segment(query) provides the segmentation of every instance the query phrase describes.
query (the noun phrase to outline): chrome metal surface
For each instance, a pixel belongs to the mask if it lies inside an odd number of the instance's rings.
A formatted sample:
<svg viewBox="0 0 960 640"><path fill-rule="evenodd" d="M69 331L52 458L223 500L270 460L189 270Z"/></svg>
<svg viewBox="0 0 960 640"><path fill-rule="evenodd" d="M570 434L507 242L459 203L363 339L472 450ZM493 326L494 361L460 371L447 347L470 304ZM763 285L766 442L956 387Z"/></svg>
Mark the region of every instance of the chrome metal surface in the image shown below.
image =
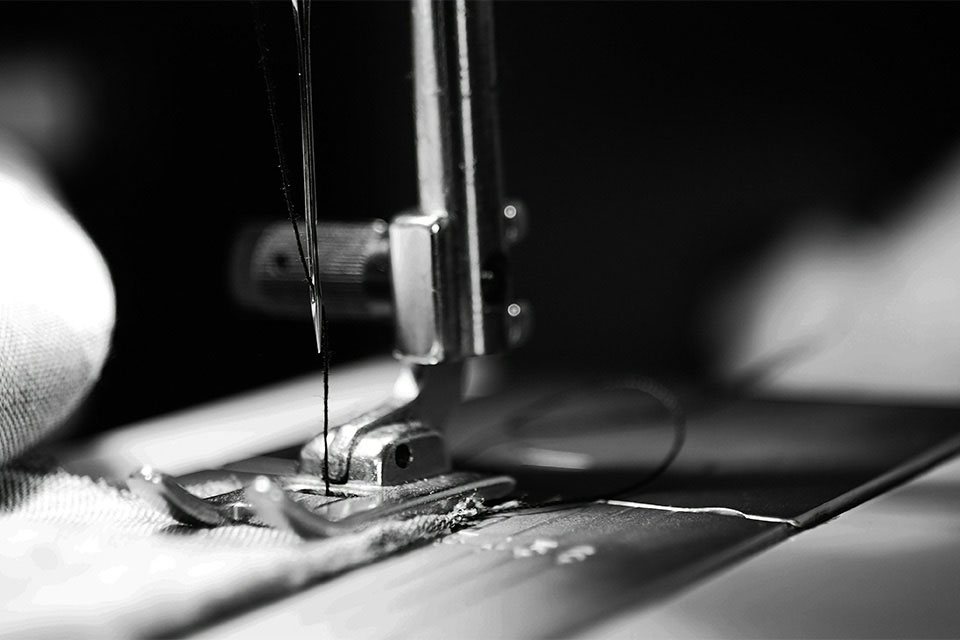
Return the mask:
<svg viewBox="0 0 960 640"><path fill-rule="evenodd" d="M516 347L521 345L528 340L533 331L534 321L532 307L528 301L524 300L518 300L507 305L506 311L508 332L508 343L510 347Z"/></svg>
<svg viewBox="0 0 960 640"><path fill-rule="evenodd" d="M298 500L267 476L261 476L256 479L247 494L257 513L266 523L279 529L286 530L306 538L327 537L355 531L390 518L403 518L432 513L447 513L458 503L470 500L480 503L505 496L514 489L514 481L506 476L486 477L469 474L451 474L404 485L402 490L384 491L377 494L329 503L312 509L308 498Z"/></svg>
<svg viewBox="0 0 960 640"><path fill-rule="evenodd" d="M446 337L457 331L457 317L449 312L453 302L449 295L455 288L449 269L443 268L444 257L452 251L450 245L452 238L449 229L450 219L444 215L411 213L395 216L389 228L393 293L395 312L396 356L410 363L425 364L436 364L448 358Z"/></svg>
<svg viewBox="0 0 960 640"><path fill-rule="evenodd" d="M218 501L210 501L197 496L190 492L174 479L149 467L145 467L126 480L130 490L160 511L166 513L179 522L192 526L207 527L217 526L241 520L246 521L253 515L236 504L241 495L231 491L231 496L222 498Z"/></svg>
<svg viewBox="0 0 960 640"><path fill-rule="evenodd" d="M396 386L393 396L378 408L335 428L302 447L299 470L304 473L324 474L333 483L399 484L449 471L449 461L439 430L448 411L461 400L463 358L499 352L520 341L531 325L524 305L512 301L507 274L506 248L523 233L522 206L505 204L501 187L492 10L489 2L412 0L414 82L420 211L398 215L389 227L391 274L397 340L395 353L407 365Z"/></svg>
<svg viewBox="0 0 960 640"><path fill-rule="evenodd" d="M504 239L508 247L512 247L518 244L525 238L529 231L530 222L528 209L524 203L519 201L507 201L502 211L503 217Z"/></svg>
<svg viewBox="0 0 960 640"><path fill-rule="evenodd" d="M330 429L328 476L333 483L358 482L377 484L404 482L449 471L449 460L438 431L448 413L459 403L462 396L463 362L448 362L432 366L406 365L398 377L392 396L375 409L347 422ZM321 434L305 445L300 454L300 472L320 474L323 470L324 440ZM397 464L395 451L406 444L413 454L409 464L401 469ZM371 438L370 443L361 443L364 438Z"/></svg>
<svg viewBox="0 0 960 640"><path fill-rule="evenodd" d="M505 204L502 195L491 2L413 0L412 7L415 109L420 207L423 228L439 225L449 237L431 245L431 277L409 282L394 278L398 329L397 353L419 363L433 359L450 360L502 351L508 346L504 309L509 297L502 210ZM422 264L404 269L404 262L425 260L391 246L393 269L426 272ZM427 331L405 327L426 320L431 322ZM403 230L416 224L411 216L402 217Z"/></svg>
<svg viewBox="0 0 960 640"><path fill-rule="evenodd" d="M469 500L479 503L503 497L513 490L515 481L505 476L484 476L472 473L444 474L394 487L376 488L366 484L341 486L334 496L325 495L314 477L257 475L249 486L223 494L202 498L188 491L179 480L146 467L128 479L129 488L153 506L183 524L196 527L213 527L232 524L266 525L289 531L308 538L327 537L355 531L388 519L400 519L422 514L448 512L458 503ZM223 476L234 479L234 474L226 470Z"/></svg>
<svg viewBox="0 0 960 640"><path fill-rule="evenodd" d="M302 448L295 476L258 477L250 488L204 499L192 494L180 484L149 469L131 479L131 486L180 522L206 526L259 519L310 536L330 535L371 518L438 508L474 494L501 495L513 488L510 478L472 479L449 474L450 462L440 430L448 413L462 400L464 358L499 352L518 342L527 326L525 306L511 300L505 249L520 239L526 226L521 205L504 203L501 185L491 2L412 0L414 81L420 209L397 217L389 225L391 280L397 336L396 354L405 364L390 397L375 409L317 436ZM310 0L293 0L299 57L305 205L312 308L318 351L322 344L322 306L316 220L316 188L310 48ZM333 494L353 491L367 494L372 507L357 516L334 522L321 513Z"/></svg>
<svg viewBox="0 0 960 640"><path fill-rule="evenodd" d="M299 68L300 106L304 188L304 208L307 237L311 311L315 332L317 351L321 352L322 342L322 297L317 237L317 205L313 116L311 41L310 0L292 0L294 10Z"/></svg>
<svg viewBox="0 0 960 640"><path fill-rule="evenodd" d="M393 321L390 276L388 226L385 220L376 219L360 222L320 221L316 235L324 307L328 320L371 321ZM274 316L302 318L309 301L308 288L300 260L297 239L288 220L246 225L237 236L231 249L231 288L234 298L248 308ZM306 225L298 224L299 229L304 230Z"/></svg>
<svg viewBox="0 0 960 640"><path fill-rule="evenodd" d="M412 215L408 212L394 218L395 236L391 241L388 236L389 225L385 220L349 221L318 221L316 236L324 309L329 320L392 321L394 317L392 292L391 243L407 258L398 264L405 271L397 276L397 285L402 287L418 275L413 267L419 267L441 292L447 286L434 275L430 253L441 255L444 249L427 247L423 249L427 264L420 266L414 257L418 247L409 247L407 220L429 232L432 219L445 224L449 218ZM231 289L236 300L251 309L274 316L301 317L309 300L295 235L288 220L246 225L237 236L231 249ZM511 250L522 241L529 229L529 215L524 203L509 199L503 209L503 228L505 245ZM425 321L416 308L405 310L401 315L412 319L403 323L402 327L429 326L426 321L439 322L429 315ZM427 296L420 298L436 312L431 290L424 288ZM416 295L404 292L399 298L408 302L418 299ZM421 344L408 335L401 341L405 344ZM430 348L416 347L407 351L420 353L429 352ZM305 235L305 224L297 225ZM442 233L435 241L443 241ZM439 276L446 272L438 269Z"/></svg>

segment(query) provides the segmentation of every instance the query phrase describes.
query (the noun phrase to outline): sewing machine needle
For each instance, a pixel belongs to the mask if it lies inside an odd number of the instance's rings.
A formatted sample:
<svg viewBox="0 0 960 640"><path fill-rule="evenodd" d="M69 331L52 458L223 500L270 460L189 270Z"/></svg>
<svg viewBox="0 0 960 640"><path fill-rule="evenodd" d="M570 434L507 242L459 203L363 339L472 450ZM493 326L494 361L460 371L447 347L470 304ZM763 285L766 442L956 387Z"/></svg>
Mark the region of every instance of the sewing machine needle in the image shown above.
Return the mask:
<svg viewBox="0 0 960 640"><path fill-rule="evenodd" d="M318 353L322 352L323 308L318 252L317 231L317 207L314 140L310 37L310 0L292 0L296 28L299 69L302 148L303 155L304 203L308 252L311 310Z"/></svg>

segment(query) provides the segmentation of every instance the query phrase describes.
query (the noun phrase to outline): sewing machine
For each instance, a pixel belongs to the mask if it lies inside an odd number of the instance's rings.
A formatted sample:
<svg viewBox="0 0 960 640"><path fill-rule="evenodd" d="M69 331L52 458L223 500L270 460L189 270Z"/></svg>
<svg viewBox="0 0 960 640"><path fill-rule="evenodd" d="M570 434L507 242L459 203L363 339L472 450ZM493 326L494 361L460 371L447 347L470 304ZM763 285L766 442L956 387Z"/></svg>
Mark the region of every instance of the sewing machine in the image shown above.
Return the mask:
<svg viewBox="0 0 960 640"><path fill-rule="evenodd" d="M272 477L258 473L249 487L211 498L199 498L184 488L185 479L176 480L148 466L128 481L132 489L186 525L215 526L233 522L264 521L310 537L354 530L362 522L408 510L444 509L464 498L493 499L507 495L514 486L510 477L453 473L442 430L444 419L461 400L465 359L498 353L520 342L528 326L529 310L512 298L507 258L509 247L521 238L522 208L504 199L501 185L491 4L413 2L414 89L420 209L398 215L389 222L317 225L315 214L309 34L309 3L294 3L299 33L306 36L301 51L306 226L313 311L318 351L324 347L320 314L363 318L390 315L396 328L395 355L403 365L391 397L375 409L324 431L304 445L295 464L258 459L251 469L240 461L224 469L232 477L245 477L268 464ZM294 236L278 245L276 229L270 229L249 248L251 281L238 288L255 293L278 284L262 277L281 257L290 263ZM319 496L360 496L365 510L348 521L324 518L324 507L306 509L300 499ZM331 502L343 512L359 509L342 500ZM321 289L332 289L336 294L321 301ZM376 288L387 283L388 297Z"/></svg>
<svg viewBox="0 0 960 640"><path fill-rule="evenodd" d="M257 519L308 538L337 535L383 517L445 509L465 498L499 499L514 489L509 477L451 471L450 448L463 455L471 441L463 433L488 428L497 443L472 460L478 468L509 470L524 481L582 484L596 459L555 455L549 460L504 427L516 410L549 390L583 382L578 372L564 372L496 399L459 405L466 361L502 351L522 340L529 309L512 297L505 255L523 231L523 208L506 202L499 183L494 95L487 5L415 1L413 13L420 208L385 222L318 225L315 261L331 316L394 318L399 365L380 361L342 372L333 395L329 437L320 436L319 376L221 406L166 419L105 437L87 456L125 475L135 461L154 464L131 483L142 495L186 525L210 527ZM952 410L723 397L719 403L694 404L685 452L658 482L634 492L560 512L534 509L505 518L493 518L446 538L445 542L370 566L212 630L210 634L276 632L289 622L291 609L304 613L348 594L373 594L360 614L417 634L532 635L656 631L658 622L695 635L705 627L683 626L705 606L704 625L716 624L740 588L764 589L764 579L723 576L712 583L713 598L657 609L654 605L771 546L825 521L951 455L958 449ZM284 305L295 290L305 308L302 282L271 272L277 262L296 263L289 227L270 227L251 240L245 294L256 305ZM210 499L182 488L201 467L211 465L248 482L246 489ZM309 622L334 634L356 633L356 610L335 607ZM228 425L234 442L191 459L192 444L201 442L197 423L214 432ZM265 451L291 448L305 432L312 437L291 459L252 457ZM389 400L353 418L349 401L380 394ZM636 445L627 433L597 425L611 447ZM326 506L327 477L335 497L350 496L359 511ZM634 608L654 611L637 625L607 617ZM633 398L607 397L603 402L628 407ZM570 440L587 447L592 436L582 431ZM599 471L635 474L634 469L613 466ZM917 433L904 434L906 424L924 425ZM186 475L177 480L154 469ZM742 580L725 590L723 579Z"/></svg>

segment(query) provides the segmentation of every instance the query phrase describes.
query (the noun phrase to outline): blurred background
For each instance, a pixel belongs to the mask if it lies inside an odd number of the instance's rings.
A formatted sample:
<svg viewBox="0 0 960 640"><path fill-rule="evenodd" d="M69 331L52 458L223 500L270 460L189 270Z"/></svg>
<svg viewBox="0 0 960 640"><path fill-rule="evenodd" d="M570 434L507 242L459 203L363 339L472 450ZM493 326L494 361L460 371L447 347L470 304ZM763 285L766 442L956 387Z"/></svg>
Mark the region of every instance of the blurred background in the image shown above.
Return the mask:
<svg viewBox="0 0 960 640"><path fill-rule="evenodd" d="M523 199L531 210L531 234L514 256L516 291L533 303L537 322L533 340L513 357L520 361L571 367L638 371L697 381L711 375L718 356L710 308L720 288L793 230L825 212L859 229L883 228L915 188L950 157L960 137L960 50L954 43L960 8L952 4L722 4L714 3L498 2L495 7L506 193ZM271 319L237 305L228 287L230 247L244 222L285 218L255 29L255 12L248 2L5 2L0 5L0 126L41 154L64 198L107 259L117 292L117 320L112 353L72 432L78 436L319 369L306 301L301 320ZM416 202L408 4L401 2L316 2L313 26L321 216L328 219L386 218ZM295 170L299 165L299 128L292 15L286 1L260 7L285 132L284 151ZM390 326L335 324L329 328L334 367L358 358L389 352L393 340Z"/></svg>

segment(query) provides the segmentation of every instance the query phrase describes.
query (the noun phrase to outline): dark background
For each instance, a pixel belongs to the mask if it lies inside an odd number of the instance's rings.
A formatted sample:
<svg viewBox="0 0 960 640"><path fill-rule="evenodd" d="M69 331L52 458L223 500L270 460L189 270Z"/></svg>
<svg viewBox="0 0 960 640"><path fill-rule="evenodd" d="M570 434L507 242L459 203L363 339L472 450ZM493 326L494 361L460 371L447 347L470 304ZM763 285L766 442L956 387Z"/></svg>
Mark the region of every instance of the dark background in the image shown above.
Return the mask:
<svg viewBox="0 0 960 640"><path fill-rule="evenodd" d="M535 305L537 334L516 358L570 366L606 367L698 378L707 370L711 355L702 338L704 296L810 211L831 207L866 225L875 224L951 151L960 133L960 49L955 42L960 10L956 5L880 4L496 3L505 181L508 193L525 199L532 213L532 234L514 258L516 290ZM68 203L108 259L117 291L118 313L113 350L76 434L120 424L318 369L307 306L300 321L268 319L235 304L227 285L229 248L243 221L285 217L251 7L247 2L61 3L0 3L0 55L38 54L67 61L89 107L74 152L47 155ZM316 3L313 12L321 216L332 219L384 217L416 203L407 3ZM288 2L262 6L290 162L299 165L293 26ZM335 365L390 349L390 327L336 325L329 330Z"/></svg>

